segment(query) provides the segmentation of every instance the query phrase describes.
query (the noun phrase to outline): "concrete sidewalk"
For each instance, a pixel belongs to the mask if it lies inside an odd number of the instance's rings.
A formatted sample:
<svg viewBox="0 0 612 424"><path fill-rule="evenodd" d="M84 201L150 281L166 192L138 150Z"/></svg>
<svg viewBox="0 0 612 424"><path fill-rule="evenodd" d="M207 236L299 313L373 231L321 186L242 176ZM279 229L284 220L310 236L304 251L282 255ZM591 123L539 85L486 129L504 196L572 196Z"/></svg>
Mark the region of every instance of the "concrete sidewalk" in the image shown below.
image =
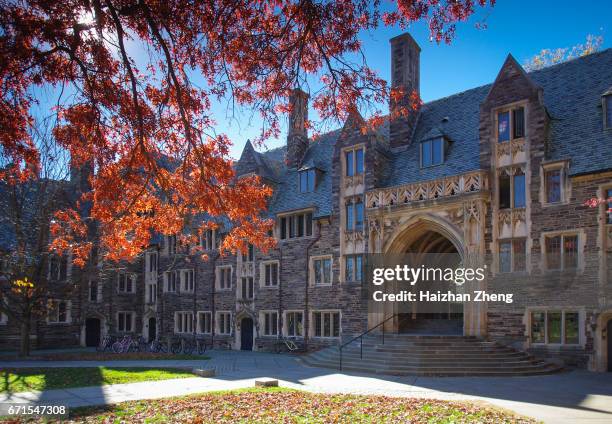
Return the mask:
<svg viewBox="0 0 612 424"><path fill-rule="evenodd" d="M279 378L281 386L319 393L345 393L454 400L484 401L546 422L565 423L591 422L595 423L612 422L612 375L576 371L546 376L524 377L461 377L449 378L399 377L341 372L327 369L304 367L292 356L249 352L212 351L210 360L199 362L198 367L215 368L217 375L213 378L193 378L47 391L35 393L0 394L0 402L16 402L54 404L61 404L73 407L91 405L110 404L129 400L150 399L184 395L216 390L228 390L253 386L255 379L261 377ZM107 361L103 363L88 361L80 361L56 366L77 366L82 362L87 362L87 366L107 365L112 366L152 366L148 362L171 362L170 366L189 361ZM0 368L16 366L14 362L0 362ZM28 363L27 366L42 366ZM47 360L43 366L50 365Z"/></svg>

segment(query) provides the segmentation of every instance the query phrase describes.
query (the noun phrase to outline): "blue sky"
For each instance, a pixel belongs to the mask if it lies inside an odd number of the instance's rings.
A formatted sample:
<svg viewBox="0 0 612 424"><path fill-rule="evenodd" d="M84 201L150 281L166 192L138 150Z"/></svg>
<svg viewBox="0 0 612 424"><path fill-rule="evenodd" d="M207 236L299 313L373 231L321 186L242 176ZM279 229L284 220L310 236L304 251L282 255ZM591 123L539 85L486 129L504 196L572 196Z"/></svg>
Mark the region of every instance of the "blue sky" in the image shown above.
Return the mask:
<svg viewBox="0 0 612 424"><path fill-rule="evenodd" d="M421 47L421 97L427 102L493 81L506 56L509 52L521 63L545 48L568 47L585 42L587 34L602 35L604 39L603 48L612 47L612 4L611 0L581 2L565 0L550 1L497 0L495 7L480 10L470 21L458 25L455 40L449 45L430 42L428 31L424 23L419 23L408 30ZM390 50L388 40L402 32L399 28L380 27L376 31L360 34L367 63L388 81L390 74ZM235 120L223 120L225 105L217 104L214 109L218 124L217 132L226 132L234 143L231 153L233 157L238 158L247 139L256 137L258 133L257 119L253 119L249 125L250 114L248 110L238 114ZM284 144L284 130L280 139L267 141L266 147L271 148ZM475 29L475 23L486 17L487 30Z"/></svg>

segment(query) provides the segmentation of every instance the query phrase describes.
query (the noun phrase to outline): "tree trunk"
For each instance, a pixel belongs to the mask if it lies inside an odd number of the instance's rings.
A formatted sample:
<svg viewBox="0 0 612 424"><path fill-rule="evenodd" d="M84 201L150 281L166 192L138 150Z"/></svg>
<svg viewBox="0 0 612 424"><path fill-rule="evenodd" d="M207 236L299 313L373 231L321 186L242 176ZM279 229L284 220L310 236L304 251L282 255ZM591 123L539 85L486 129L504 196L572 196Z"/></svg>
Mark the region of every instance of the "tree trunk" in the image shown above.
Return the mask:
<svg viewBox="0 0 612 424"><path fill-rule="evenodd" d="M30 352L30 317L24 317L21 324L21 328L20 337L21 337L20 344L20 348L19 355L23 357L29 356Z"/></svg>

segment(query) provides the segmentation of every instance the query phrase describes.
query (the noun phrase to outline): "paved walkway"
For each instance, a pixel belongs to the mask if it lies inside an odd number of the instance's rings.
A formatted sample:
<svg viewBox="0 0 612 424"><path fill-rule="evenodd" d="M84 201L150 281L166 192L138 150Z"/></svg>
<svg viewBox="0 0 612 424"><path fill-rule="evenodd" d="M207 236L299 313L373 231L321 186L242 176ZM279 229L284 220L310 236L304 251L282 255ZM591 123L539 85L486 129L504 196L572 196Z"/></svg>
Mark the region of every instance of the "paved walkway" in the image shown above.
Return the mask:
<svg viewBox="0 0 612 424"><path fill-rule="evenodd" d="M546 376L524 377L457 377L443 378L421 377L399 377L341 372L326 369L301 366L292 356L260 353L228 351L212 351L210 361L72 361L67 363L43 361L23 362L0 362L0 369L7 367L94 366L166 366L195 365L206 368L215 368L217 375L213 378L192 378L105 386L56 390L33 393L0 394L0 402L30 402L68 405L72 407L115 403L130 400L162 398L216 390L226 390L253 386L255 379L259 377L279 378L281 386L321 393L347 393L429 398L448 400L465 400L484 401L546 422L557 423L612 423L612 374L575 371Z"/></svg>

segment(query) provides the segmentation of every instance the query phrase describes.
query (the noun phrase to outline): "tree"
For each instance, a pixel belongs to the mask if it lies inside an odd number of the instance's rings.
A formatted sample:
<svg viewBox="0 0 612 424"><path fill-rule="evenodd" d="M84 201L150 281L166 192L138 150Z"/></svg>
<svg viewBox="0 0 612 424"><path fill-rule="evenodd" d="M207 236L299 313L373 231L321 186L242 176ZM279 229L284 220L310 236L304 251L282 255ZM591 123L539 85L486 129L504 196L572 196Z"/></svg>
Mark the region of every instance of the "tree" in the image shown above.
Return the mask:
<svg viewBox="0 0 612 424"><path fill-rule="evenodd" d="M49 283L53 274L66 276L66 271L68 267L67 258L61 258L49 252L50 224L55 213L72 203L70 186L66 171L67 154L55 141L51 133L52 119L40 120L37 128L31 128L31 138L36 147L39 160L38 175L21 183L0 181L0 209L4 212L0 217L0 231L2 235L0 279L0 312L6 314L12 322L18 323L20 336L19 353L26 357L30 351L30 329L33 322L47 313L48 300L54 294L64 297L74 286L70 284L53 285ZM15 164L7 161L3 156L0 168L9 175L14 175Z"/></svg>
<svg viewBox="0 0 612 424"><path fill-rule="evenodd" d="M384 13L379 1L355 0L326 1L304 0L220 1L138 0L5 0L0 2L0 77L3 95L0 104L0 139L3 154L19 165L1 173L4 181L15 182L38 176L39 152L28 131L35 120L32 111L40 87L53 87L59 98L53 108L59 121L53 132L57 143L69 152L73 167L91 166L95 171L90 178L91 188L80 200L91 204L90 218L98 224L102 255L113 260L133 258L148 246L152 232L176 235L196 213L209 217L200 224L200 231L215 225L214 217L224 216L232 220L232 229L219 248L224 251L244 250L249 242L264 250L274 245L267 233L272 223L260 216L272 191L255 177L236 179L228 153L230 139L216 132L210 105L216 98L251 108L262 117L261 141L279 134L279 115L288 111L287 96L295 86L307 87L314 77L320 89L313 93L313 105L323 119L343 119L355 108L385 103L389 96L398 95L366 64L357 35L380 24L406 26L423 19L428 23L432 38L439 42L453 39L455 23L471 17L476 7L495 3L491 0L397 0L397 9ZM53 229L55 250L73 250L76 264L83 265L91 247L85 237L87 222L74 207L58 212Z"/></svg>
<svg viewBox="0 0 612 424"><path fill-rule="evenodd" d="M523 67L528 72L541 69L576 58L588 55L599 51L603 43L603 36L596 36L589 34L584 44L578 44L570 48L558 48L553 50L547 49L542 49L540 52L524 62Z"/></svg>

